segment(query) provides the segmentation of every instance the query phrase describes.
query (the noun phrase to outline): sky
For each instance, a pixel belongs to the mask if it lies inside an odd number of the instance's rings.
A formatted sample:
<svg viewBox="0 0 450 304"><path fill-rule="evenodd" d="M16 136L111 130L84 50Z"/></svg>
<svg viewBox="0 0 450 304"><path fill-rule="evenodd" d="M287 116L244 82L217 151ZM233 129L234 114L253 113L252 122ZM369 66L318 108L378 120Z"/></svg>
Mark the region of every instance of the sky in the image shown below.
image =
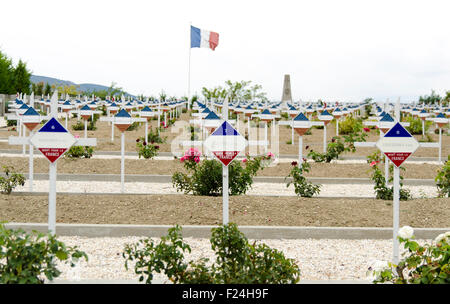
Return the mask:
<svg viewBox="0 0 450 304"><path fill-rule="evenodd" d="M357 102L369 96L382 101L386 99L408 101L431 93L432 89L441 95L450 89L450 34L448 20L450 1L384 1L324 1L243 1L140 1L136 0L120 1L54 1L50 0L30 1L2 1L0 24L0 49L16 62L21 58L33 74L68 80L78 83L95 83L109 86L113 81L129 93L158 96L163 90L167 95L180 97L188 93L189 57L190 52L190 92L200 94L203 87L223 86L226 80L237 81L245 80L261 86L271 100L281 100L284 75L290 75L293 101L327 100ZM206 48L190 48L190 25L219 33L219 46L213 51Z"/></svg>

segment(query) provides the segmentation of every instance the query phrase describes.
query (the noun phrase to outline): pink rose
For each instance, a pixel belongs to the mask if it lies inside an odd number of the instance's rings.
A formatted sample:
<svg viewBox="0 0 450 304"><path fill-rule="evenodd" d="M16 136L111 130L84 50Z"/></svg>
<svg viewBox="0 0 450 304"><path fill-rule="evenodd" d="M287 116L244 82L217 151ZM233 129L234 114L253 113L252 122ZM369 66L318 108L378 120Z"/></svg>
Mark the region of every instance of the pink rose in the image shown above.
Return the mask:
<svg viewBox="0 0 450 304"><path fill-rule="evenodd" d="M246 163L247 161L246 157L245 159L242 160L243 163Z"/></svg>
<svg viewBox="0 0 450 304"><path fill-rule="evenodd" d="M274 157L274 154L270 152L268 154L269 159L270 158Z"/></svg>
<svg viewBox="0 0 450 304"><path fill-rule="evenodd" d="M372 161L370 164L371 168L372 167L378 163L378 161Z"/></svg>
<svg viewBox="0 0 450 304"><path fill-rule="evenodd" d="M364 129L365 132L370 132L370 129L366 127Z"/></svg>

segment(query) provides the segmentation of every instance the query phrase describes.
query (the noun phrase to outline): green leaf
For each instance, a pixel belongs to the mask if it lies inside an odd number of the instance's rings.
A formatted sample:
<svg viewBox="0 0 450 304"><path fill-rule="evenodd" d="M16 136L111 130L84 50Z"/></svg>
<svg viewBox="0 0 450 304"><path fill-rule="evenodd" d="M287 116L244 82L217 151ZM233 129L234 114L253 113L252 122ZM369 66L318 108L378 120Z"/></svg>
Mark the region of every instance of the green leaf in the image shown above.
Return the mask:
<svg viewBox="0 0 450 304"><path fill-rule="evenodd" d="M65 252L60 250L55 253L56 257L60 260L66 260L68 256L69 255Z"/></svg>

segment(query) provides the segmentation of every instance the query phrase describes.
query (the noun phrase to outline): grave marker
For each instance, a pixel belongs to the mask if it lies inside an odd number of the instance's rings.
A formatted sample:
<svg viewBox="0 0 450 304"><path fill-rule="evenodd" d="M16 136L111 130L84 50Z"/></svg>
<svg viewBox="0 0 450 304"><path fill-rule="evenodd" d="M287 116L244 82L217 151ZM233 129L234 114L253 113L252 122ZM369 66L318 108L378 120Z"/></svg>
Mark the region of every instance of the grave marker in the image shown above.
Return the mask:
<svg viewBox="0 0 450 304"><path fill-rule="evenodd" d="M222 188L223 196L223 225L228 224L229 220L228 204L229 188L229 176L228 165L241 151L245 149L247 142L244 137L225 120L205 141L205 147L215 155L222 164L223 171L222 175L223 179L223 184ZM226 99L222 115L226 118L228 115L228 100Z"/></svg>

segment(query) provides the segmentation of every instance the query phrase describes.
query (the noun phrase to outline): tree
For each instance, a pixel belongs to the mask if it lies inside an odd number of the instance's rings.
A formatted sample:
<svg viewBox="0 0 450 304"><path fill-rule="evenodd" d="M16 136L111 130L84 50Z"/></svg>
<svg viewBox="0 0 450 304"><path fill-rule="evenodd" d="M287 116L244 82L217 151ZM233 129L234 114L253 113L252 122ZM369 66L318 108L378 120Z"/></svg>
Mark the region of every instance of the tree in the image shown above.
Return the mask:
<svg viewBox="0 0 450 304"><path fill-rule="evenodd" d="M115 86L118 84L114 82L113 81L107 91L108 95L108 96L121 95L125 93L127 93L123 91L123 88Z"/></svg>
<svg viewBox="0 0 450 304"><path fill-rule="evenodd" d="M0 53L0 94L13 94L18 93L14 91L13 84L13 73L14 69L12 64L12 60L6 56L6 55L1 52Z"/></svg>
<svg viewBox="0 0 450 304"><path fill-rule="evenodd" d="M49 83L46 83L44 91L44 95L51 95L52 93L52 89Z"/></svg>
<svg viewBox="0 0 450 304"><path fill-rule="evenodd" d="M427 95L419 97L419 104L423 104L422 103L426 105L439 104L439 102L441 99L441 97L440 96L436 94L434 90L432 90L431 95L427 96Z"/></svg>
<svg viewBox="0 0 450 304"><path fill-rule="evenodd" d="M263 86L256 84L250 87L251 81L245 81L233 82L229 80L225 81L226 89L220 86L209 89L205 87L202 88L202 94L207 100L211 100L212 98L219 99L224 99L228 93L230 99L229 102L236 101L254 101L258 99L261 101L267 101L266 93L261 91Z"/></svg>
<svg viewBox="0 0 450 304"><path fill-rule="evenodd" d="M34 91L36 96L42 96L44 92L44 83L42 82L38 82L40 83L36 83L35 87L35 91Z"/></svg>
<svg viewBox="0 0 450 304"><path fill-rule="evenodd" d="M246 93L245 87L250 84L251 81L247 81L233 82L229 80L228 79L225 83L228 87L227 91L230 99L229 100L230 102L243 99L247 92Z"/></svg>
<svg viewBox="0 0 450 304"><path fill-rule="evenodd" d="M447 107L449 104L450 106L450 91L446 91L446 95L443 99L442 102L442 106Z"/></svg>
<svg viewBox="0 0 450 304"><path fill-rule="evenodd" d="M13 72L14 87L14 91L28 94L32 93L30 91L31 82L30 78L31 76L31 72L27 70L26 65L22 60L19 60L19 62L15 68Z"/></svg>
<svg viewBox="0 0 450 304"><path fill-rule="evenodd" d="M223 87L219 86L212 89L209 89L205 87L202 88L202 93L204 97L208 100L215 99L224 99L227 93L226 89L222 88Z"/></svg>
<svg viewBox="0 0 450 304"><path fill-rule="evenodd" d="M79 94L79 89L78 91L79 86L77 85L67 85L63 84L65 85L55 85L54 89L57 89L59 94L67 94L70 96L75 96Z"/></svg>
<svg viewBox="0 0 450 304"><path fill-rule="evenodd" d="M262 92L262 86L257 84L255 84L250 88L251 94L251 100L255 100L258 99L263 102L268 101L268 99L266 95L266 92Z"/></svg>
<svg viewBox="0 0 450 304"><path fill-rule="evenodd" d="M164 90L162 90L159 96L160 97L160 101L162 101L162 102L166 100L167 95Z"/></svg>

